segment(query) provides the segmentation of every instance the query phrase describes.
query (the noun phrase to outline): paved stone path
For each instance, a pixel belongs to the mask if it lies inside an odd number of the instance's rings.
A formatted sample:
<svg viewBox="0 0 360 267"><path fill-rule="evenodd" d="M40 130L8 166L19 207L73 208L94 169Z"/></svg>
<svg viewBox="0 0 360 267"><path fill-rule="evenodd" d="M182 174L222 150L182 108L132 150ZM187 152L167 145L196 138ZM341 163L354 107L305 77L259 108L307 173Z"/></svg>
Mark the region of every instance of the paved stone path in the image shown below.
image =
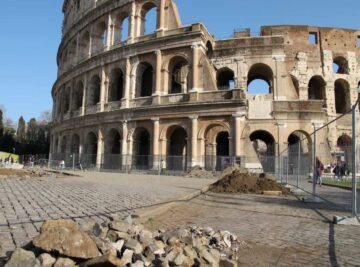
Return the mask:
<svg viewBox="0 0 360 267"><path fill-rule="evenodd" d="M360 266L360 226L343 226L330 223L333 215L344 215L327 203L319 204L306 204L293 197L270 197L254 195L230 195L207 193L187 203L183 203L176 206L170 211L147 222L148 228L171 228L189 225L210 226L216 229L228 230L238 235L240 239L246 241L250 247L240 251L240 266Z"/></svg>
<svg viewBox="0 0 360 267"><path fill-rule="evenodd" d="M83 177L55 178L0 179L0 257L4 256L6 252L11 251L17 246L21 246L27 243L37 234L40 227L45 220L50 219L71 218L82 224L89 222L100 222L105 220L112 214L117 213L121 215L127 215L134 209L168 201L188 194L202 188L213 181L212 180L183 178L179 177L151 176L99 173L88 173L82 173Z"/></svg>

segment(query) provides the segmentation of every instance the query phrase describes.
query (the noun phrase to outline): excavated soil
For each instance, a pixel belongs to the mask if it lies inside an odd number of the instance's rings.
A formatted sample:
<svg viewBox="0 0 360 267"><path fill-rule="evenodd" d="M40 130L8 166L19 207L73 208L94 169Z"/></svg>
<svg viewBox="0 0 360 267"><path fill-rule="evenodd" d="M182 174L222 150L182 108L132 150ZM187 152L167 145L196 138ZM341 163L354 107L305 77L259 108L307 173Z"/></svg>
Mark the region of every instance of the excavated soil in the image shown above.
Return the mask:
<svg viewBox="0 0 360 267"><path fill-rule="evenodd" d="M264 191L281 191L283 195L289 195L289 189L285 188L278 184L275 180L268 178L263 174L257 174L247 173L237 169L235 169L230 173L225 175L218 181L211 186L210 191L217 193L240 193L249 194L247 193L256 194L263 194Z"/></svg>
<svg viewBox="0 0 360 267"><path fill-rule="evenodd" d="M194 167L184 174L184 177L187 178L196 178L213 179L214 177L214 175L210 172L206 171L204 168L197 166L195 167Z"/></svg>
<svg viewBox="0 0 360 267"><path fill-rule="evenodd" d="M16 169L4 168L0 168L0 178L27 178L46 177L55 177L57 178L66 177L66 175L60 173L56 173L50 172L40 169L34 169L30 170L26 169Z"/></svg>

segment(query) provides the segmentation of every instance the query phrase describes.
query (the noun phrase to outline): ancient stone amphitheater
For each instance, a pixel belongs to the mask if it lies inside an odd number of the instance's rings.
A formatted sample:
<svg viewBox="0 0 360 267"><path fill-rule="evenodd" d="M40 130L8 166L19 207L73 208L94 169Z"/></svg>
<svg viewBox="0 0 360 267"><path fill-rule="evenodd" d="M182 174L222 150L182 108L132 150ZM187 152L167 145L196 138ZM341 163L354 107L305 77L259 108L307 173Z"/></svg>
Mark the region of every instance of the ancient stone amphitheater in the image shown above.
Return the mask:
<svg viewBox="0 0 360 267"><path fill-rule="evenodd" d="M184 170L189 167L199 165L212 170L221 169L232 163L239 163L248 167L260 165L267 171L273 171L276 167L276 156L290 145L298 142L301 154L311 156L312 133L316 125L321 125L348 111L358 98L360 75L360 30L355 30L306 26L265 26L257 36L253 36L248 29L236 31L230 39L216 39L202 23L183 25L174 0L65 0L63 7L64 17L62 39L58 52L58 77L52 89L54 126L51 138L51 157L58 160L65 159L68 166L73 162L81 162L83 166L106 169L125 170L157 169L163 159L168 170ZM325 128L316 138L324 161L331 161L351 143L351 116L347 115ZM155 16L156 26L152 29L150 16Z"/></svg>

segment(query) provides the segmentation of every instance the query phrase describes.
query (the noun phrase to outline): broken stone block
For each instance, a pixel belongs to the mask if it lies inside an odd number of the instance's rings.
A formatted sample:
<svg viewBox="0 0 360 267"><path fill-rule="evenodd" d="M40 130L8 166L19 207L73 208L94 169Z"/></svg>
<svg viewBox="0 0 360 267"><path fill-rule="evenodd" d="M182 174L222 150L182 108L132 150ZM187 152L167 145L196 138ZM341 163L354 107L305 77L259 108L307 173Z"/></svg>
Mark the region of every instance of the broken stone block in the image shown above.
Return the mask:
<svg viewBox="0 0 360 267"><path fill-rule="evenodd" d="M237 263L234 261L227 259L221 259L220 262L220 266L223 267L237 267Z"/></svg>
<svg viewBox="0 0 360 267"><path fill-rule="evenodd" d="M45 253L41 254L38 258L38 259L41 265L41 267L51 267L55 264L56 260L56 259L49 254L48 253Z"/></svg>
<svg viewBox="0 0 360 267"><path fill-rule="evenodd" d="M137 240L133 239L130 239L126 241L125 246L128 249L132 250L137 254L139 254L143 252L143 247Z"/></svg>
<svg viewBox="0 0 360 267"><path fill-rule="evenodd" d="M137 261L133 264L131 264L131 267L144 267L144 263L141 261Z"/></svg>
<svg viewBox="0 0 360 267"><path fill-rule="evenodd" d="M10 259L5 266L6 267L39 267L41 266L39 261L35 258L35 256L33 252L24 250L25 249L17 248L12 254Z"/></svg>
<svg viewBox="0 0 360 267"><path fill-rule="evenodd" d="M112 248L114 248L118 254L119 255L120 255L125 242L124 240L120 240L115 243L113 243L111 244Z"/></svg>
<svg viewBox="0 0 360 267"><path fill-rule="evenodd" d="M61 257L60 259L59 257L54 265L54 267L74 267L76 263L72 260L68 258L63 258Z"/></svg>
<svg viewBox="0 0 360 267"><path fill-rule="evenodd" d="M152 243L153 239L153 236L152 232L146 230L142 230L141 232L140 230L139 237L139 241L144 245L142 246L147 246Z"/></svg>
<svg viewBox="0 0 360 267"><path fill-rule="evenodd" d="M106 254L101 256L87 261L80 264L79 263L79 267L105 267L103 266L110 267L121 267L125 266L125 263L114 255L113 253L108 253Z"/></svg>
<svg viewBox="0 0 360 267"><path fill-rule="evenodd" d="M125 265L128 264L132 263L132 258L134 254L134 251L129 249L126 249L123 254L122 258L121 259Z"/></svg>
<svg viewBox="0 0 360 267"><path fill-rule="evenodd" d="M56 221L52 220L50 221L46 221L41 227L40 231L40 235L33 239L33 243L35 247L42 249L47 252L56 252L61 255L73 258L83 259L87 259L94 258L100 255L97 246L90 236L84 232L80 231L77 224L71 220L58 220Z"/></svg>
<svg viewBox="0 0 360 267"><path fill-rule="evenodd" d="M131 225L129 225L129 224L122 221L114 221L110 223L109 226L110 229L121 232L128 232L129 228L130 230Z"/></svg>

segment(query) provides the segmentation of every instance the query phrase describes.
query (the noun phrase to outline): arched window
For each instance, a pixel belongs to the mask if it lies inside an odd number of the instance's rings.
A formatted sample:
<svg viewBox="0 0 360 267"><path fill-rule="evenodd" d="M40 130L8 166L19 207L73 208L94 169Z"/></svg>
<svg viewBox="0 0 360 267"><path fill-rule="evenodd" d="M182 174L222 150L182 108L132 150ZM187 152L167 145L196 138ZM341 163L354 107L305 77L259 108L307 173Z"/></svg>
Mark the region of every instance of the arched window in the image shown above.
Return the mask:
<svg viewBox="0 0 360 267"><path fill-rule="evenodd" d="M225 90L234 89L235 87L234 72L228 68L224 68L217 71L217 81L218 89L221 90Z"/></svg>
<svg viewBox="0 0 360 267"><path fill-rule="evenodd" d="M102 22L98 23L94 29L94 30L92 38L92 52L95 53L102 51L106 45L107 37L107 25L105 22Z"/></svg>
<svg viewBox="0 0 360 267"><path fill-rule="evenodd" d="M70 88L66 88L66 90L64 92L64 100L63 98L64 104L64 113L65 113L69 112L70 108L70 93L71 89Z"/></svg>
<svg viewBox="0 0 360 267"><path fill-rule="evenodd" d="M343 57L339 57L341 56L337 57L336 57L333 62L333 72L339 74L349 74L349 70L348 61Z"/></svg>
<svg viewBox="0 0 360 267"><path fill-rule="evenodd" d="M83 95L84 87L82 82L80 81L79 81L76 86L73 92L73 110L77 110L82 107L83 103Z"/></svg>
<svg viewBox="0 0 360 267"><path fill-rule="evenodd" d="M85 148L85 153L87 154L82 155L82 159L81 162L84 167L89 167L91 168L95 166L96 165L97 151L98 147L97 144L97 137L95 133L91 132L89 132L86 137Z"/></svg>
<svg viewBox="0 0 360 267"><path fill-rule="evenodd" d="M320 76L315 76L311 78L308 85L308 99L311 100L325 100L326 98L326 83L322 77Z"/></svg>
<svg viewBox="0 0 360 267"><path fill-rule="evenodd" d="M138 169L148 169L150 161L150 135L148 131L144 128L137 128L134 133L133 136L133 158L134 166Z"/></svg>
<svg viewBox="0 0 360 267"><path fill-rule="evenodd" d="M156 31L157 27L157 13L156 6L153 2L149 2L145 4L144 4L141 11L141 22L140 35L143 35L152 33Z"/></svg>
<svg viewBox="0 0 360 267"><path fill-rule="evenodd" d="M187 149L187 134L184 128L183 128L179 126L169 127L167 134L167 139L169 140L167 150L167 155L169 156L167 160L167 168L173 170L185 170L187 161L186 157L188 152Z"/></svg>
<svg viewBox="0 0 360 267"><path fill-rule="evenodd" d="M268 94L273 93L273 73L270 67L264 64L260 63L253 65L250 69L248 75L248 94Z"/></svg>
<svg viewBox="0 0 360 267"><path fill-rule="evenodd" d="M101 79L96 75L95 75L91 78L89 88L88 105L91 106L98 104L100 101L101 83Z"/></svg>
<svg viewBox="0 0 360 267"><path fill-rule="evenodd" d="M123 42L127 40L129 36L129 21L128 14L126 13L121 13L117 16L116 16L114 28L114 42L116 43Z"/></svg>
<svg viewBox="0 0 360 267"><path fill-rule="evenodd" d="M109 102L118 101L120 101L123 96L124 81L123 76L123 72L120 70L122 69L115 69L111 71L110 76L109 92L108 99Z"/></svg>
<svg viewBox="0 0 360 267"><path fill-rule="evenodd" d="M75 133L72 137L71 142L71 153L74 154L79 154L80 150L80 137L76 134Z"/></svg>
<svg viewBox="0 0 360 267"><path fill-rule="evenodd" d="M169 65L169 72L171 76L170 83L170 89L169 93L172 94L183 93L187 92L187 91L189 87L189 81L188 77L189 71L189 65L186 59L181 57L176 57L171 60L171 61Z"/></svg>
<svg viewBox="0 0 360 267"><path fill-rule="evenodd" d="M213 56L213 47L210 41L208 41L206 45L206 55L209 57L207 58L212 58Z"/></svg>
<svg viewBox="0 0 360 267"><path fill-rule="evenodd" d="M136 81L137 87L137 92L136 97L142 97L151 96L153 91L153 67L148 63L140 63L137 70L137 83Z"/></svg>
<svg viewBox="0 0 360 267"><path fill-rule="evenodd" d="M336 113L340 114L344 114L350 110L351 108L350 88L350 87L349 83L345 80L341 79L339 79L335 81L335 103Z"/></svg>
<svg viewBox="0 0 360 267"><path fill-rule="evenodd" d="M81 60L85 59L89 57L89 50L90 38L90 34L87 30L85 33L83 33L79 39L78 49L79 53L79 60Z"/></svg>

